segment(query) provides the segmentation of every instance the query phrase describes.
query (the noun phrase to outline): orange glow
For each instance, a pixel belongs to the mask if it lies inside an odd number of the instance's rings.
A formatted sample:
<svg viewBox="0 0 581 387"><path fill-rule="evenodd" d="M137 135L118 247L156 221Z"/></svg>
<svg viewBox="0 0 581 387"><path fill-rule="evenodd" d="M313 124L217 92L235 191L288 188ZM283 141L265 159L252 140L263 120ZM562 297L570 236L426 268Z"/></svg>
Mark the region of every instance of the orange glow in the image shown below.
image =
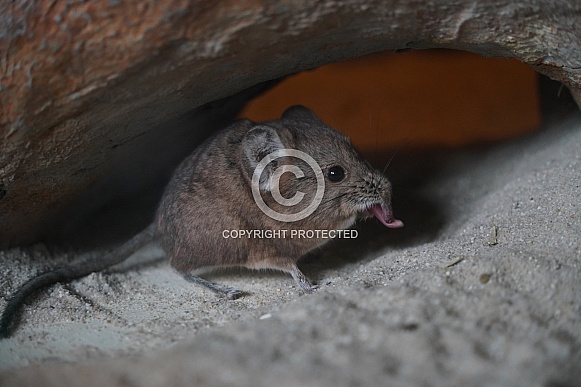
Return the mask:
<svg viewBox="0 0 581 387"><path fill-rule="evenodd" d="M527 66L515 60L488 59L463 51L429 50L379 54L328 65L289 77L272 89L250 102L241 115L256 121L277 118L288 105L301 104L312 109L326 122L352 138L354 144L365 153L396 147L456 146L513 138L539 127L541 121L536 73Z"/></svg>

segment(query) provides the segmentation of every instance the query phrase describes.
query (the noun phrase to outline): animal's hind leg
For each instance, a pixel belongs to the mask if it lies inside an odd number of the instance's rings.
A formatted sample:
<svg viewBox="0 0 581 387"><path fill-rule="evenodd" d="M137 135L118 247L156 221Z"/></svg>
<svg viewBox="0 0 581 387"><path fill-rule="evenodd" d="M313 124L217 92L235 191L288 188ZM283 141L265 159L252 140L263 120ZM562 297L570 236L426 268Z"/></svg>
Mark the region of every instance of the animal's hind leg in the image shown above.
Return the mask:
<svg viewBox="0 0 581 387"><path fill-rule="evenodd" d="M232 300L239 298L245 294L243 292L234 288L220 285L206 280L200 277L196 276L192 274L185 274L184 277L187 281L204 287L214 292L219 296Z"/></svg>
<svg viewBox="0 0 581 387"><path fill-rule="evenodd" d="M287 273L291 275L295 282L303 291L307 293L311 293L320 287L317 285L313 285L303 273L299 269L294 262L285 257L277 259L271 259L266 262L260 262L252 266L252 268L257 269L268 269L279 270Z"/></svg>

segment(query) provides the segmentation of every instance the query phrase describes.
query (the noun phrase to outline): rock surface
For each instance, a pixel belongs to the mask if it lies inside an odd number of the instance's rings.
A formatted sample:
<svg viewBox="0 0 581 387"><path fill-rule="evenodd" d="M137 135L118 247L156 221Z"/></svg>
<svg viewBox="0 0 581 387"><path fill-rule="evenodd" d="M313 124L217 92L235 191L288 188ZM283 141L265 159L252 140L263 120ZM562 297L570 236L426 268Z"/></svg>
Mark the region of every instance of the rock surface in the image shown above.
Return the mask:
<svg viewBox="0 0 581 387"><path fill-rule="evenodd" d="M579 98L581 83L581 5L578 1L442 0L423 2L332 0L284 2L260 0L244 1L166 0L153 2L100 0L88 2L18 0L0 4L0 247L33 241L55 223L55 217L87 188L125 162L127 155L136 152L144 159L157 159L164 152L152 152L141 144L144 137L154 142L168 132L161 124L212 101L227 97L262 82L338 60L384 50L436 47L463 49L487 56L515 57L565 84ZM143 178L148 174L136 171Z"/></svg>
<svg viewBox="0 0 581 387"><path fill-rule="evenodd" d="M239 272L213 276L215 280L248 291L250 295L235 301L223 301L179 278L160 257L163 253L153 247L141 252L123 266L106 273L98 273L64 286L56 285L26 306L14 337L0 341L0 386L89 386L273 386L319 385L472 386L578 386L581 379L581 233L579 192L581 179L581 114L525 139L484 149L428 156L396 157L390 168L396 190L395 211L407 223L404 229L387 230L373 220L360 225L358 240L341 240L303 263L304 272L322 286L314 295L301 295L291 279L281 275ZM38 247L0 251L1 291L8 295L30 276L74 257Z"/></svg>

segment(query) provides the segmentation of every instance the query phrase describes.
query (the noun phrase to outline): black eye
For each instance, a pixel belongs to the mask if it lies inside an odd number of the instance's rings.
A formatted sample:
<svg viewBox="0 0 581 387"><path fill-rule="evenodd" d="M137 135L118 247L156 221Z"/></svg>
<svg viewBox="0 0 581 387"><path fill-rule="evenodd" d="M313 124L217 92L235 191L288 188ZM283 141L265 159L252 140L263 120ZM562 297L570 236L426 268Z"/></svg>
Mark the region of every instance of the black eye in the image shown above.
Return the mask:
<svg viewBox="0 0 581 387"><path fill-rule="evenodd" d="M329 168L326 174L327 178L332 182L339 182L343 180L345 176L345 172L343 168L340 166L336 165Z"/></svg>

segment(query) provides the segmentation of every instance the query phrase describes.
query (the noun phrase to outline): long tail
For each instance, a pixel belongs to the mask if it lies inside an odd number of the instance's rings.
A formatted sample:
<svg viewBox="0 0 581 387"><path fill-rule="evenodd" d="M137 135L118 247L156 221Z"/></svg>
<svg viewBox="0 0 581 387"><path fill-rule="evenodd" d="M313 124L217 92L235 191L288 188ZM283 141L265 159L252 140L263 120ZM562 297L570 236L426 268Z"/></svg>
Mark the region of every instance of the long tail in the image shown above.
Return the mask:
<svg viewBox="0 0 581 387"><path fill-rule="evenodd" d="M7 338L10 334L14 319L20 307L26 298L37 290L56 283L81 278L91 273L100 271L124 261L141 247L153 240L155 233L155 223L153 223L133 237L121 246L101 259L94 258L72 263L66 266L40 275L31 279L27 282L14 294L3 312L0 324L0 338Z"/></svg>

